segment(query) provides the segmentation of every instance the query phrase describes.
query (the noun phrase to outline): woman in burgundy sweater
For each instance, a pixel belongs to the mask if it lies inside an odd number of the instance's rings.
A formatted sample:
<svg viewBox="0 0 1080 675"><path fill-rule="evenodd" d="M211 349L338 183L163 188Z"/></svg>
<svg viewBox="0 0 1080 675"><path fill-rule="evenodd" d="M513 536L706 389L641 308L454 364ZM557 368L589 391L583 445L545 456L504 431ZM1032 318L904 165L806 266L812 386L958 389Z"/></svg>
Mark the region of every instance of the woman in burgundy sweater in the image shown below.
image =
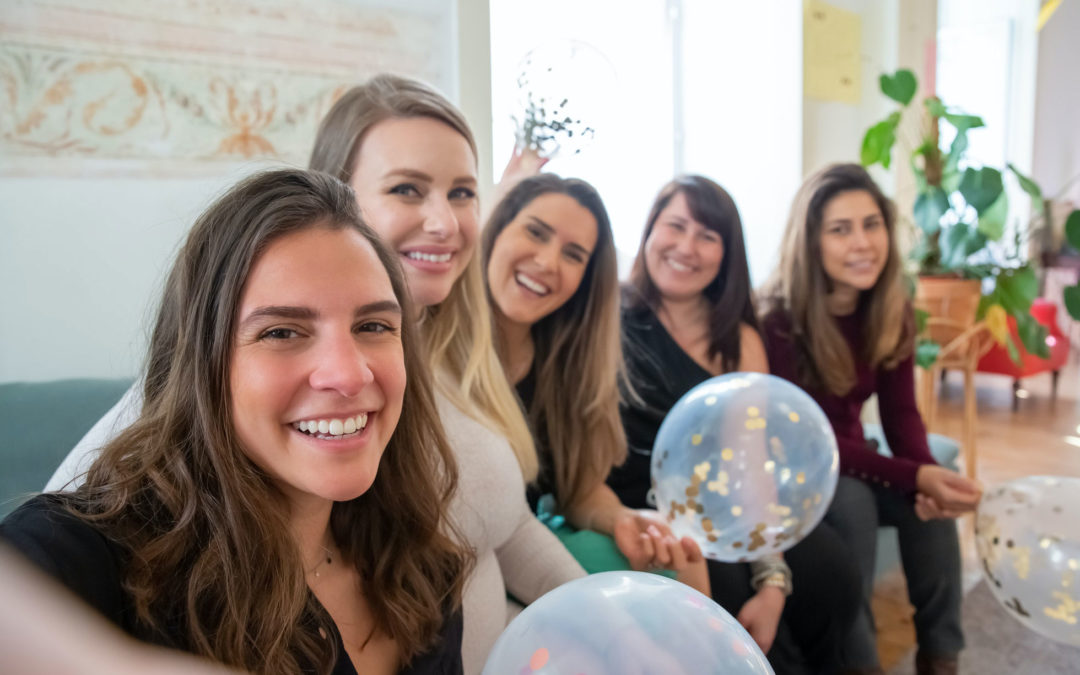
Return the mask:
<svg viewBox="0 0 1080 675"><path fill-rule="evenodd" d="M926 430L915 406L913 368L914 320L903 286L900 255L895 246L894 213L890 203L863 168L853 164L832 165L808 179L795 197L783 242L779 267L765 289L764 336L772 372L803 387L816 399L831 421L839 443L841 479L826 519L850 544L863 575L863 606L844 648L843 664L854 672L880 672L869 602L872 590L877 526L897 526L910 599L916 608L915 621L919 648L918 673L954 673L963 641L960 625L961 582L959 548L954 518L975 508L981 495L978 484L936 464L928 448ZM864 435L859 415L866 400L875 392L891 457L880 455Z"/></svg>

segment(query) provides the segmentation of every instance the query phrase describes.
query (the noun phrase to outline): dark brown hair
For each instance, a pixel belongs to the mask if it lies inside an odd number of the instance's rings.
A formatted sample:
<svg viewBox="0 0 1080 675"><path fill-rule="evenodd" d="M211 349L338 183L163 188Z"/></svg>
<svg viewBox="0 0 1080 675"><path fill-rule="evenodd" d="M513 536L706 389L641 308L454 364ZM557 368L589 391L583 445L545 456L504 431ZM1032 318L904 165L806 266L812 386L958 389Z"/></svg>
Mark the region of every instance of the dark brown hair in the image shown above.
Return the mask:
<svg viewBox="0 0 1080 675"><path fill-rule="evenodd" d="M329 175L295 170L260 172L240 183L211 205L197 220L169 275L149 348L143 407L139 419L105 447L68 506L129 551L123 584L133 598L138 621L152 630L175 636L174 646L253 672L331 672L335 658L330 617L309 592L299 552L290 533L284 499L267 474L248 458L235 435L230 410L229 372L239 303L248 273L265 248L284 235L309 228L354 229L370 243L386 271L404 314L401 337L408 381L399 422L381 460L377 480L363 496L333 505L329 529L345 560L358 570L378 629L397 641L405 662L437 641L447 610L457 607L471 555L459 547L444 516L457 479L456 467L439 423L427 370L418 350L404 277L395 255L361 220L352 190Z"/></svg>
<svg viewBox="0 0 1080 675"><path fill-rule="evenodd" d="M618 382L622 360L619 336L618 279L616 251L609 217L599 195L591 185L579 179L564 179L552 174L542 174L524 179L513 188L495 208L482 234L482 257L488 296L495 312L500 311L491 297L486 273L495 243L502 231L529 204L541 195L555 193L569 196L592 214L597 224L597 242L576 292L562 305L531 328L535 347L536 389L528 415L535 431L544 434L553 454L558 505L563 509L576 504L606 478L611 469L625 461L626 441L618 410ZM496 327L496 344L504 354L505 350Z"/></svg>
<svg viewBox="0 0 1080 675"><path fill-rule="evenodd" d="M651 208L632 269L625 297L630 306L647 306L655 311L661 303L661 294L648 273L645 258L645 245L661 213L678 193L684 195L693 218L707 228L719 234L723 243L723 256L717 276L702 291L709 304L709 359L713 360L719 354L724 371L737 370L741 358L740 323L760 330L754 304L741 221L735 202L720 185L701 175L685 175L676 178L662 188Z"/></svg>
<svg viewBox="0 0 1080 675"><path fill-rule="evenodd" d="M831 285L822 263L821 241L824 209L829 201L843 192L863 191L869 194L879 208L889 235L889 251L884 269L873 287L862 293L859 302L865 309L863 324L865 353L861 355L872 367L892 367L911 354L914 342L914 326L906 317L909 310L908 298L903 282L902 264L896 241L895 208L863 167L849 163L830 165L807 178L794 198L781 246L780 262L762 292L764 316L780 311L789 314L793 341L799 346L802 357L798 370L804 386L821 387L838 396L845 396L856 383L855 363L849 347L826 304Z"/></svg>

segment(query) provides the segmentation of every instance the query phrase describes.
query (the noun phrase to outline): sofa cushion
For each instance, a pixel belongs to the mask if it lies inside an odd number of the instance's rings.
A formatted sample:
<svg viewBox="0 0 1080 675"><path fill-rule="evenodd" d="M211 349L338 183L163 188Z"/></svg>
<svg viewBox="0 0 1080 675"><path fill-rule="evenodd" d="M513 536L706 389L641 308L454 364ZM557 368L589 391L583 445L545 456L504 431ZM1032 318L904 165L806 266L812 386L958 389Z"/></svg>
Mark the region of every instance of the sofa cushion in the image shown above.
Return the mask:
<svg viewBox="0 0 1080 675"><path fill-rule="evenodd" d="M29 495L41 490L61 461L91 427L123 394L132 383L132 378L120 379L76 379L34 383L21 382L0 384L0 428L5 429L5 441L0 449L0 518L10 512Z"/></svg>

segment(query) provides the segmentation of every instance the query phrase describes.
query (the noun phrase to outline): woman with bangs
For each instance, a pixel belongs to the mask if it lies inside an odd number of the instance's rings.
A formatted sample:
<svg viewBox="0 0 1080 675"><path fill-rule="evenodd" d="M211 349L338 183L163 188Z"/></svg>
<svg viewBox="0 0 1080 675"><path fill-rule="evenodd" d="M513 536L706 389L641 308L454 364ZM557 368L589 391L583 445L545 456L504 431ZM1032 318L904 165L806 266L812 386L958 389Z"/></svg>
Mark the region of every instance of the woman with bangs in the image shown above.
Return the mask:
<svg viewBox="0 0 1080 675"><path fill-rule="evenodd" d="M77 490L34 496L0 524L0 538L132 637L251 672L448 674L461 672L461 594L472 558L445 517L458 475L452 453L438 423L434 397L413 325L407 287L396 256L360 218L351 189L331 177L291 169L254 175L225 193L197 220L169 276L150 343L141 409L132 423L102 448Z"/></svg>
<svg viewBox="0 0 1080 675"><path fill-rule="evenodd" d="M520 181L494 209L482 237L482 260L493 313L495 342L507 376L515 385L533 429L539 463L537 477L528 487L529 504L548 523L588 572L664 567L681 573L679 579L708 593L701 551L689 537L679 542L655 512L633 510L623 505L605 481L611 469L625 461L626 445L618 408L622 359L619 338L617 259L609 218L598 192L586 182L543 173Z"/></svg>
<svg viewBox="0 0 1080 675"><path fill-rule="evenodd" d="M607 480L623 503L634 508L647 508L651 477L651 452L660 426L667 413L686 392L711 377L732 372L770 372L753 300L740 216L733 200L724 189L704 176L690 175L677 178L662 188L649 213L641 244L622 297L622 342L629 387L622 398L621 413L629 450L626 461ZM840 640L850 624L857 600L857 573L841 540L828 526L819 526L782 557L772 556L748 565L707 562L712 597L741 621L766 654L777 673L831 672Z"/></svg>
<svg viewBox="0 0 1080 675"><path fill-rule="evenodd" d="M782 244L780 264L765 289L764 333L774 372L809 391L830 419L839 444L841 477L826 519L849 544L861 573L861 605L854 625L844 642L842 664L849 672L880 673L871 605L878 525L893 525L897 529L919 648L916 663L918 673L955 673L963 639L960 623L961 582L959 546L954 518L976 508L982 492L977 483L937 464L929 449L926 430L916 407L914 389L914 315L903 284L901 260L896 244L894 208L865 170L856 164L836 164L823 169L806 180L795 197ZM891 456L877 453L877 443L866 440L860 418L864 403L874 393Z"/></svg>
<svg viewBox="0 0 1080 675"><path fill-rule="evenodd" d="M392 75L379 75L345 93L333 106L320 125L308 168L335 176L352 187L364 219L386 241L402 265L416 311L423 356L433 376L439 415L460 470L459 488L449 511L465 542L476 553L476 565L465 586L463 652L465 673L479 673L490 649L508 621L507 593L527 604L566 581L585 575L583 570L548 529L532 515L524 498L525 484L536 475L537 462L531 434L492 345L490 309L484 295L481 267L476 252L478 234L477 158L474 138L461 112L441 94L423 82ZM122 409L137 410L140 403L127 397L81 441L74 454L92 451L123 417ZM77 475L79 460L70 456L50 484L65 484Z"/></svg>

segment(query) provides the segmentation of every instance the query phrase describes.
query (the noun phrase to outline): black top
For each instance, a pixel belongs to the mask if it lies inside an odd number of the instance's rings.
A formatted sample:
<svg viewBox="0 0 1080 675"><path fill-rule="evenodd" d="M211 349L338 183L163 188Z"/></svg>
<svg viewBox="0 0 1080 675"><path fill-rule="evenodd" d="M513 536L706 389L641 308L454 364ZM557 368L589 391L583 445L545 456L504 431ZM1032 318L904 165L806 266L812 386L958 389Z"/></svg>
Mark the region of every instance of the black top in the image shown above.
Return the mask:
<svg viewBox="0 0 1080 675"><path fill-rule="evenodd" d="M556 495L556 483L554 473L554 462L546 432L546 428L543 420L533 425L529 413L535 394L536 380L535 363L525 377L516 386L516 391L523 407L523 411L531 426L532 430L539 468L537 479L526 486L526 497L532 512L537 513L539 501L545 495Z"/></svg>
<svg viewBox="0 0 1080 675"><path fill-rule="evenodd" d="M686 353L669 334L653 311L646 307L635 308L624 306L621 315L621 334L627 378L634 392L623 392L620 403L620 413L628 444L627 462L611 471L607 481L625 506L632 508L653 508L646 500L651 483L651 453L660 425L671 408L687 391L713 376Z"/></svg>
<svg viewBox="0 0 1080 675"><path fill-rule="evenodd" d="M90 524L66 511L57 496L45 494L32 498L7 517L0 525L0 539L19 551L35 565L61 583L127 633L142 641L176 648L178 633L152 631L136 620L133 601L121 584L127 556L122 545L107 538ZM457 610L445 624L442 639L432 650L415 658L410 667L400 672L406 675L461 675L463 668L461 658L462 614ZM335 629L338 658L332 673L336 675L358 675Z"/></svg>

